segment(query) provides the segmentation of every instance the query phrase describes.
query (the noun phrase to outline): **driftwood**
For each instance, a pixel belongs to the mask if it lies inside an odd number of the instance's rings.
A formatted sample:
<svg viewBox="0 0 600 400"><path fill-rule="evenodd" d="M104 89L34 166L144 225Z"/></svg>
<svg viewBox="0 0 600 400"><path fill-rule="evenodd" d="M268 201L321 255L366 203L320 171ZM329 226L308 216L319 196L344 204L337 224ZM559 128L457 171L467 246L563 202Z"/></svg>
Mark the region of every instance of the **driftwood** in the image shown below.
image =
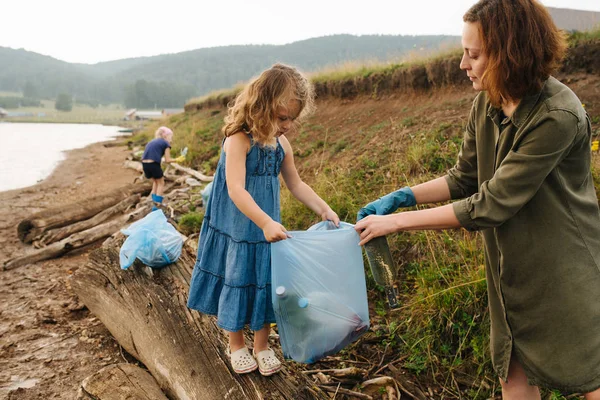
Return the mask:
<svg viewBox="0 0 600 400"><path fill-rule="evenodd" d="M89 229L123 212L140 201L141 196L136 194L131 196L111 207L97 214L92 218L59 228L51 230L45 232L40 239L33 242L34 247L41 248L58 241L78 232Z"/></svg>
<svg viewBox="0 0 600 400"><path fill-rule="evenodd" d="M184 167L176 163L171 163L170 165L175 169L186 173L187 174L192 176L199 180L204 182L208 182L213 181L214 177L205 175L197 171L190 168Z"/></svg>
<svg viewBox="0 0 600 400"><path fill-rule="evenodd" d="M118 203L124 199L134 194L141 194L146 195L150 193L151 189L151 182L144 182L139 184L129 185L92 198L65 206L49 209L35 214L27 218L20 222L17 228L18 238L25 243L30 243L40 238L45 231L65 226L80 221L87 219L112 206Z"/></svg>
<svg viewBox="0 0 600 400"><path fill-rule="evenodd" d="M106 148L118 147L122 146L126 146L131 147L133 144L134 143L130 140L118 140L120 141L114 140L116 141L112 141L104 143L103 146Z"/></svg>
<svg viewBox="0 0 600 400"><path fill-rule="evenodd" d="M127 222L131 222L136 220L147 214L150 210L150 205L145 205L128 214L86 230L74 234L64 239L54 243L44 248L36 250L20 257L9 260L4 264L3 269L6 270L13 269L25 265L48 259L59 257L73 250L85 247L101 239L103 239L113 234L123 227Z"/></svg>
<svg viewBox="0 0 600 400"><path fill-rule="evenodd" d="M160 269L150 269L137 261L126 271L119 269L119 250L123 240L122 234L106 241L102 247L92 252L88 263L77 270L71 278L71 285L80 299L104 324L123 347L147 367L168 397L174 399L222 399L241 400L264 399L328 399L326 395L299 373L293 373L294 364L287 363L283 371L268 378L263 378L258 372L242 375L235 374L231 369L226 351L226 336L216 324L215 319L188 309L186 305L192 269L195 261L195 251L186 245L179 260L167 267Z"/></svg>
<svg viewBox="0 0 600 400"><path fill-rule="evenodd" d="M106 400L129 399L160 400L168 400L152 376L145 370L132 364L113 364L102 369L84 380L81 385L77 398L79 400Z"/></svg>
<svg viewBox="0 0 600 400"><path fill-rule="evenodd" d="M127 160L125 161L124 161L123 165L125 168L132 169L140 173L143 173L143 167L141 163L142 162L136 161Z"/></svg>

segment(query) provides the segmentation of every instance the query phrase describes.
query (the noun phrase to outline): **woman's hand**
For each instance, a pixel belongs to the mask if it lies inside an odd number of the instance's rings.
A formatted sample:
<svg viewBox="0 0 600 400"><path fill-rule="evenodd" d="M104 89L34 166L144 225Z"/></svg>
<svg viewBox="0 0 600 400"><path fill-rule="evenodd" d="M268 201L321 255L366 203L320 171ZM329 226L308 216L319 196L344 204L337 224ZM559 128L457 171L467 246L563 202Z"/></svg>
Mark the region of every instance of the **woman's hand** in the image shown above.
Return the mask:
<svg viewBox="0 0 600 400"><path fill-rule="evenodd" d="M398 215L370 215L357 222L354 228L360 236L360 241L359 245L363 245L376 237L383 236L398 230L397 225L395 220Z"/></svg>
<svg viewBox="0 0 600 400"><path fill-rule="evenodd" d="M290 236L283 225L271 219L263 228L263 232L265 237L268 242L275 242L289 238Z"/></svg>
<svg viewBox="0 0 600 400"><path fill-rule="evenodd" d="M328 220L334 223L335 226L339 228L340 221L338 215L330 208L328 208L328 210L322 213L321 216L322 220L324 221Z"/></svg>

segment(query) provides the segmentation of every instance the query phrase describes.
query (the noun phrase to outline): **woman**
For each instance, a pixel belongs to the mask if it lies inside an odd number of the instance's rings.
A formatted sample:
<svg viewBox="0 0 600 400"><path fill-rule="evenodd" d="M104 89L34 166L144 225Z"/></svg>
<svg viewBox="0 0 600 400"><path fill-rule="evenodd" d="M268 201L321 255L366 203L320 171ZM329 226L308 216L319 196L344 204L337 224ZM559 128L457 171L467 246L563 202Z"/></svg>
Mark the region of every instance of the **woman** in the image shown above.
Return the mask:
<svg viewBox="0 0 600 400"><path fill-rule="evenodd" d="M570 393L586 393L586 399L600 399L600 214L590 169L591 126L587 115L575 94L552 76L566 50L565 37L558 31L546 9L535 0L481 0L465 14L462 41L464 52L460 67L466 72L479 94L474 100L457 164L443 177L389 194L361 209L356 227L363 244L375 237L404 230L463 228L473 231L481 230L484 238L491 327L492 364L499 375L504 399L540 399L538 385ZM462 198L462 200L436 208L388 215L398 208Z"/></svg>

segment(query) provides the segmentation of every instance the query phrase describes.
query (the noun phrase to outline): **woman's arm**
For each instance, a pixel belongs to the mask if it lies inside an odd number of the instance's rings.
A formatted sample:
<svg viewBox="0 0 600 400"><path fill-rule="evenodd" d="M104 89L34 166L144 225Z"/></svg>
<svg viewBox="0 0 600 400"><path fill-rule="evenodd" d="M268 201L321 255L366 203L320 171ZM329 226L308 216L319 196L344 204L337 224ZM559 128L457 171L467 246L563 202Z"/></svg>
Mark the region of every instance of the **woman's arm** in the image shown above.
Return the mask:
<svg viewBox="0 0 600 400"><path fill-rule="evenodd" d="M450 200L450 190L445 177L440 177L418 185L411 187L416 200L417 204L425 204L441 202Z"/></svg>
<svg viewBox="0 0 600 400"><path fill-rule="evenodd" d="M299 175L295 166L292 147L285 136L281 136L279 140L285 152L285 156L283 162L281 170L282 176L287 187L294 197L295 197L324 220L331 220L337 226L339 226L339 218L335 212L330 208L328 204L315 193L313 189L303 182Z"/></svg>
<svg viewBox="0 0 600 400"><path fill-rule="evenodd" d="M435 230L457 228L461 227L453 209L452 204L424 210L410 211L395 214L385 215L371 215L357 222L354 229L360 234L361 242L358 244L363 245L375 237L382 236L395 232L413 230Z"/></svg>
<svg viewBox="0 0 600 400"><path fill-rule="evenodd" d="M225 142L224 149L226 153L226 179L229 196L238 209L258 226L262 229L266 239L270 242L282 240L288 237L287 233L284 227L273 219L259 207L250 194L245 188L246 170L246 156L250 146L250 142L247 136L241 132L228 137Z"/></svg>

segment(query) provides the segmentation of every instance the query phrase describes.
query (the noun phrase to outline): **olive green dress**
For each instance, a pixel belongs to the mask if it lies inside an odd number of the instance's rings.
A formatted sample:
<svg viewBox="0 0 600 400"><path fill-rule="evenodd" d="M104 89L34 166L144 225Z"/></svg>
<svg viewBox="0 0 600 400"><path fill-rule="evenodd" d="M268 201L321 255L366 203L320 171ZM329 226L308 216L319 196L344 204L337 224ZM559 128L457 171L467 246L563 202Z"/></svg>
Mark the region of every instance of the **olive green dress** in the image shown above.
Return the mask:
<svg viewBox="0 0 600 400"><path fill-rule="evenodd" d="M530 383L560 390L567 393L592 391L600 387L600 212L590 169L591 155L591 127L589 118L576 95L565 85L551 76L545 83L540 93L523 98L511 118L504 118L501 110L491 106L485 92L480 93L474 101L457 164L446 175L452 199L464 199L453 203L453 209L462 226L471 231L481 230L484 236L491 328L491 350L493 366L501 378L506 381L511 353L515 353L524 368Z"/></svg>

